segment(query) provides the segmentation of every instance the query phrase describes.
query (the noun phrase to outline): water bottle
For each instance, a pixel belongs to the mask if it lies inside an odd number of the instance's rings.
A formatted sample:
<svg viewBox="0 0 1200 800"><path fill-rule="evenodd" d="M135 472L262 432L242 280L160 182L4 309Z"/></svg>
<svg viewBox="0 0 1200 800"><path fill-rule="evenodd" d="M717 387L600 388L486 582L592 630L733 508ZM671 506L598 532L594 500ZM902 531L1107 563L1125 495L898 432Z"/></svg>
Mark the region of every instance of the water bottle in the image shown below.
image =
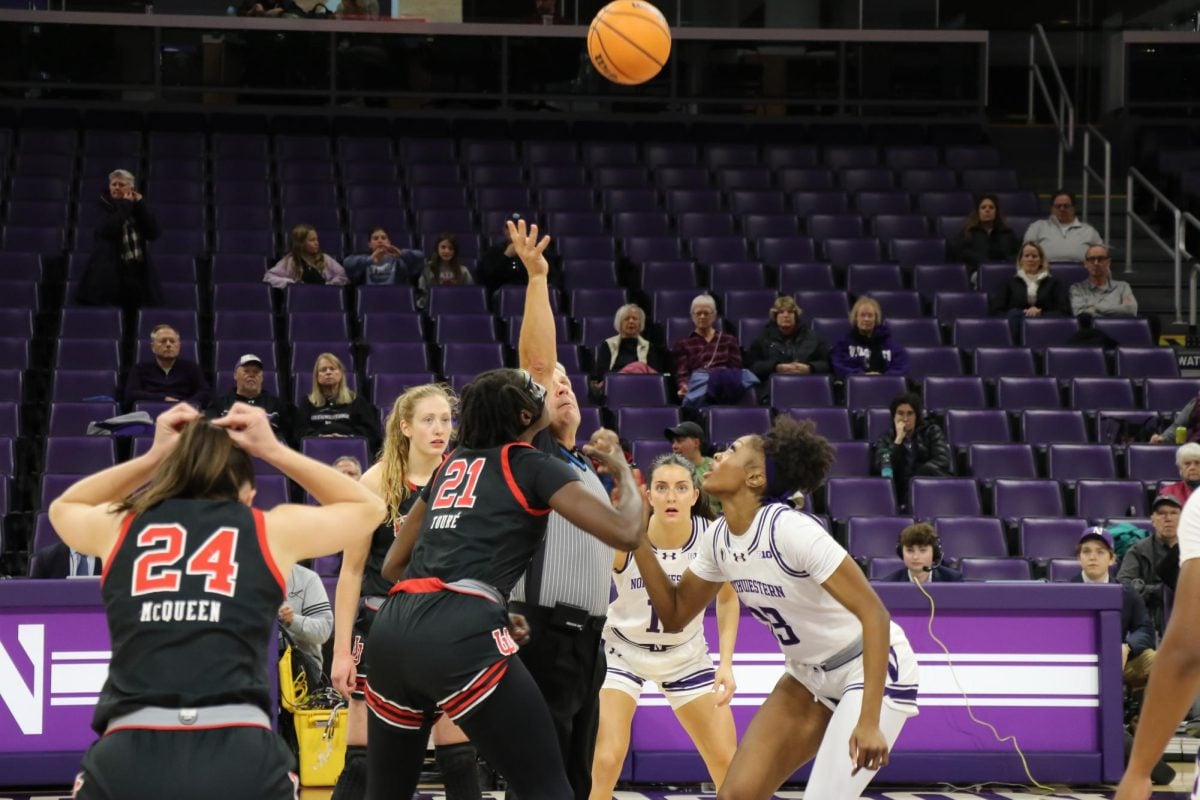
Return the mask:
<svg viewBox="0 0 1200 800"><path fill-rule="evenodd" d="M886 448L881 455L881 476L888 479L892 478L894 474L891 455L890 448Z"/></svg>

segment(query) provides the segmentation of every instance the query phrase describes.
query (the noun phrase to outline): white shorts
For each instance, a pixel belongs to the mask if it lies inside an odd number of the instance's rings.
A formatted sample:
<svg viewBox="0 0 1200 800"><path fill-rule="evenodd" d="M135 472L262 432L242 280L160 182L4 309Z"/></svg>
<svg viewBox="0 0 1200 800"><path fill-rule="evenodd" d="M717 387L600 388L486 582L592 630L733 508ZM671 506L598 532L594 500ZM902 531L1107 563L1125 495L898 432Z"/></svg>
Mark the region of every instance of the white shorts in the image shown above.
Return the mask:
<svg viewBox="0 0 1200 800"><path fill-rule="evenodd" d="M884 704L907 716L914 716L919 713L917 702L919 683L919 669L912 649L902 629L893 622L891 626L891 634L887 677L884 689ZM833 710L846 692L862 689L864 680L863 659L861 654L840 667L828 672L818 666L802 664L787 658L785 665L786 672L811 691L815 699Z"/></svg>
<svg viewBox="0 0 1200 800"><path fill-rule="evenodd" d="M701 632L687 642L666 650L656 651L635 645L624 639L611 628L605 628L603 641L607 664L606 676L602 688L621 691L636 699L640 697L645 682L650 681L657 685L673 709L681 707L701 695L712 691L716 671L704 636Z"/></svg>

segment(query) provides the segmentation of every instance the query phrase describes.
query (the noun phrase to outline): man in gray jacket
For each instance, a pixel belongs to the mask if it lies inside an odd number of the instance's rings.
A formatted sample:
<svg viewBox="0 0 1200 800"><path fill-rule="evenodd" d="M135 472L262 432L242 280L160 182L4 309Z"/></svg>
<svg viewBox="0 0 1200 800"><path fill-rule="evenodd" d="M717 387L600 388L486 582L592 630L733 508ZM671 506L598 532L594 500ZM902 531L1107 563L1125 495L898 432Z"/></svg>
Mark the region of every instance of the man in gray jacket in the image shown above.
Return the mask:
<svg viewBox="0 0 1200 800"><path fill-rule="evenodd" d="M1093 244L1087 248L1083 261L1088 273L1088 278L1069 287L1072 312L1075 316L1088 315L1095 317L1137 317L1138 305L1128 282L1111 279L1111 254L1107 245Z"/></svg>
<svg viewBox="0 0 1200 800"><path fill-rule="evenodd" d="M1064 261L1078 262L1082 260L1089 245L1104 243L1103 239L1093 227L1076 217L1074 196L1070 193L1060 190L1055 193L1052 200L1051 215L1046 219L1036 221L1029 226L1022 241L1040 244L1049 262Z"/></svg>

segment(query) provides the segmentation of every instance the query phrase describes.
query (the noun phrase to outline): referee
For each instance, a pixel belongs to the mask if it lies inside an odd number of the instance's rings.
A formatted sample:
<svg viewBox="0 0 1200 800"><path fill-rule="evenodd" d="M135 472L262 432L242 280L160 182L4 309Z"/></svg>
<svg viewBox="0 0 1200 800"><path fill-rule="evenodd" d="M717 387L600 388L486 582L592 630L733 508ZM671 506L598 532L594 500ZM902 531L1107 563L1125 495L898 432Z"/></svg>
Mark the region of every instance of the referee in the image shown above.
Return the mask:
<svg viewBox="0 0 1200 800"><path fill-rule="evenodd" d="M599 716L598 696L607 668L600 641L610 596L613 550L554 512L549 517L546 535L525 576L518 581L511 594L510 611L524 615L532 632L529 643L521 646L519 654L547 701L556 729L566 769L576 800L586 800L590 793L592 762ZM548 293L548 261L534 248L536 227L527 235L523 220L517 229L508 222L510 237L530 276L518 348L520 363L537 382L547 387L550 425L534 437L534 446L563 460L577 472L585 488L606 501L609 497L588 459L576 449L576 435L581 420L577 401L565 371L557 362L554 320Z"/></svg>

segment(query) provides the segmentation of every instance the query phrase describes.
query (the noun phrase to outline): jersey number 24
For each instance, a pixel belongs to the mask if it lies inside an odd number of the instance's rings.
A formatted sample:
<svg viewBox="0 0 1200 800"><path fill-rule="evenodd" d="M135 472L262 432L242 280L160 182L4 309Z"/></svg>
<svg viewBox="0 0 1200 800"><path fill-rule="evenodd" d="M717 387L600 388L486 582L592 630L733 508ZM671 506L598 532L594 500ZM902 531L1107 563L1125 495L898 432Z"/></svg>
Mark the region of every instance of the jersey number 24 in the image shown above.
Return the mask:
<svg viewBox="0 0 1200 800"><path fill-rule="evenodd" d="M160 592L177 592L180 588L183 573L205 576L204 591L229 597L234 596L238 567L236 560L238 529L225 527L217 529L187 560L184 570L170 568L183 558L187 535L184 528L176 524L147 526L135 537L138 549L149 548L134 560L131 596Z"/></svg>

